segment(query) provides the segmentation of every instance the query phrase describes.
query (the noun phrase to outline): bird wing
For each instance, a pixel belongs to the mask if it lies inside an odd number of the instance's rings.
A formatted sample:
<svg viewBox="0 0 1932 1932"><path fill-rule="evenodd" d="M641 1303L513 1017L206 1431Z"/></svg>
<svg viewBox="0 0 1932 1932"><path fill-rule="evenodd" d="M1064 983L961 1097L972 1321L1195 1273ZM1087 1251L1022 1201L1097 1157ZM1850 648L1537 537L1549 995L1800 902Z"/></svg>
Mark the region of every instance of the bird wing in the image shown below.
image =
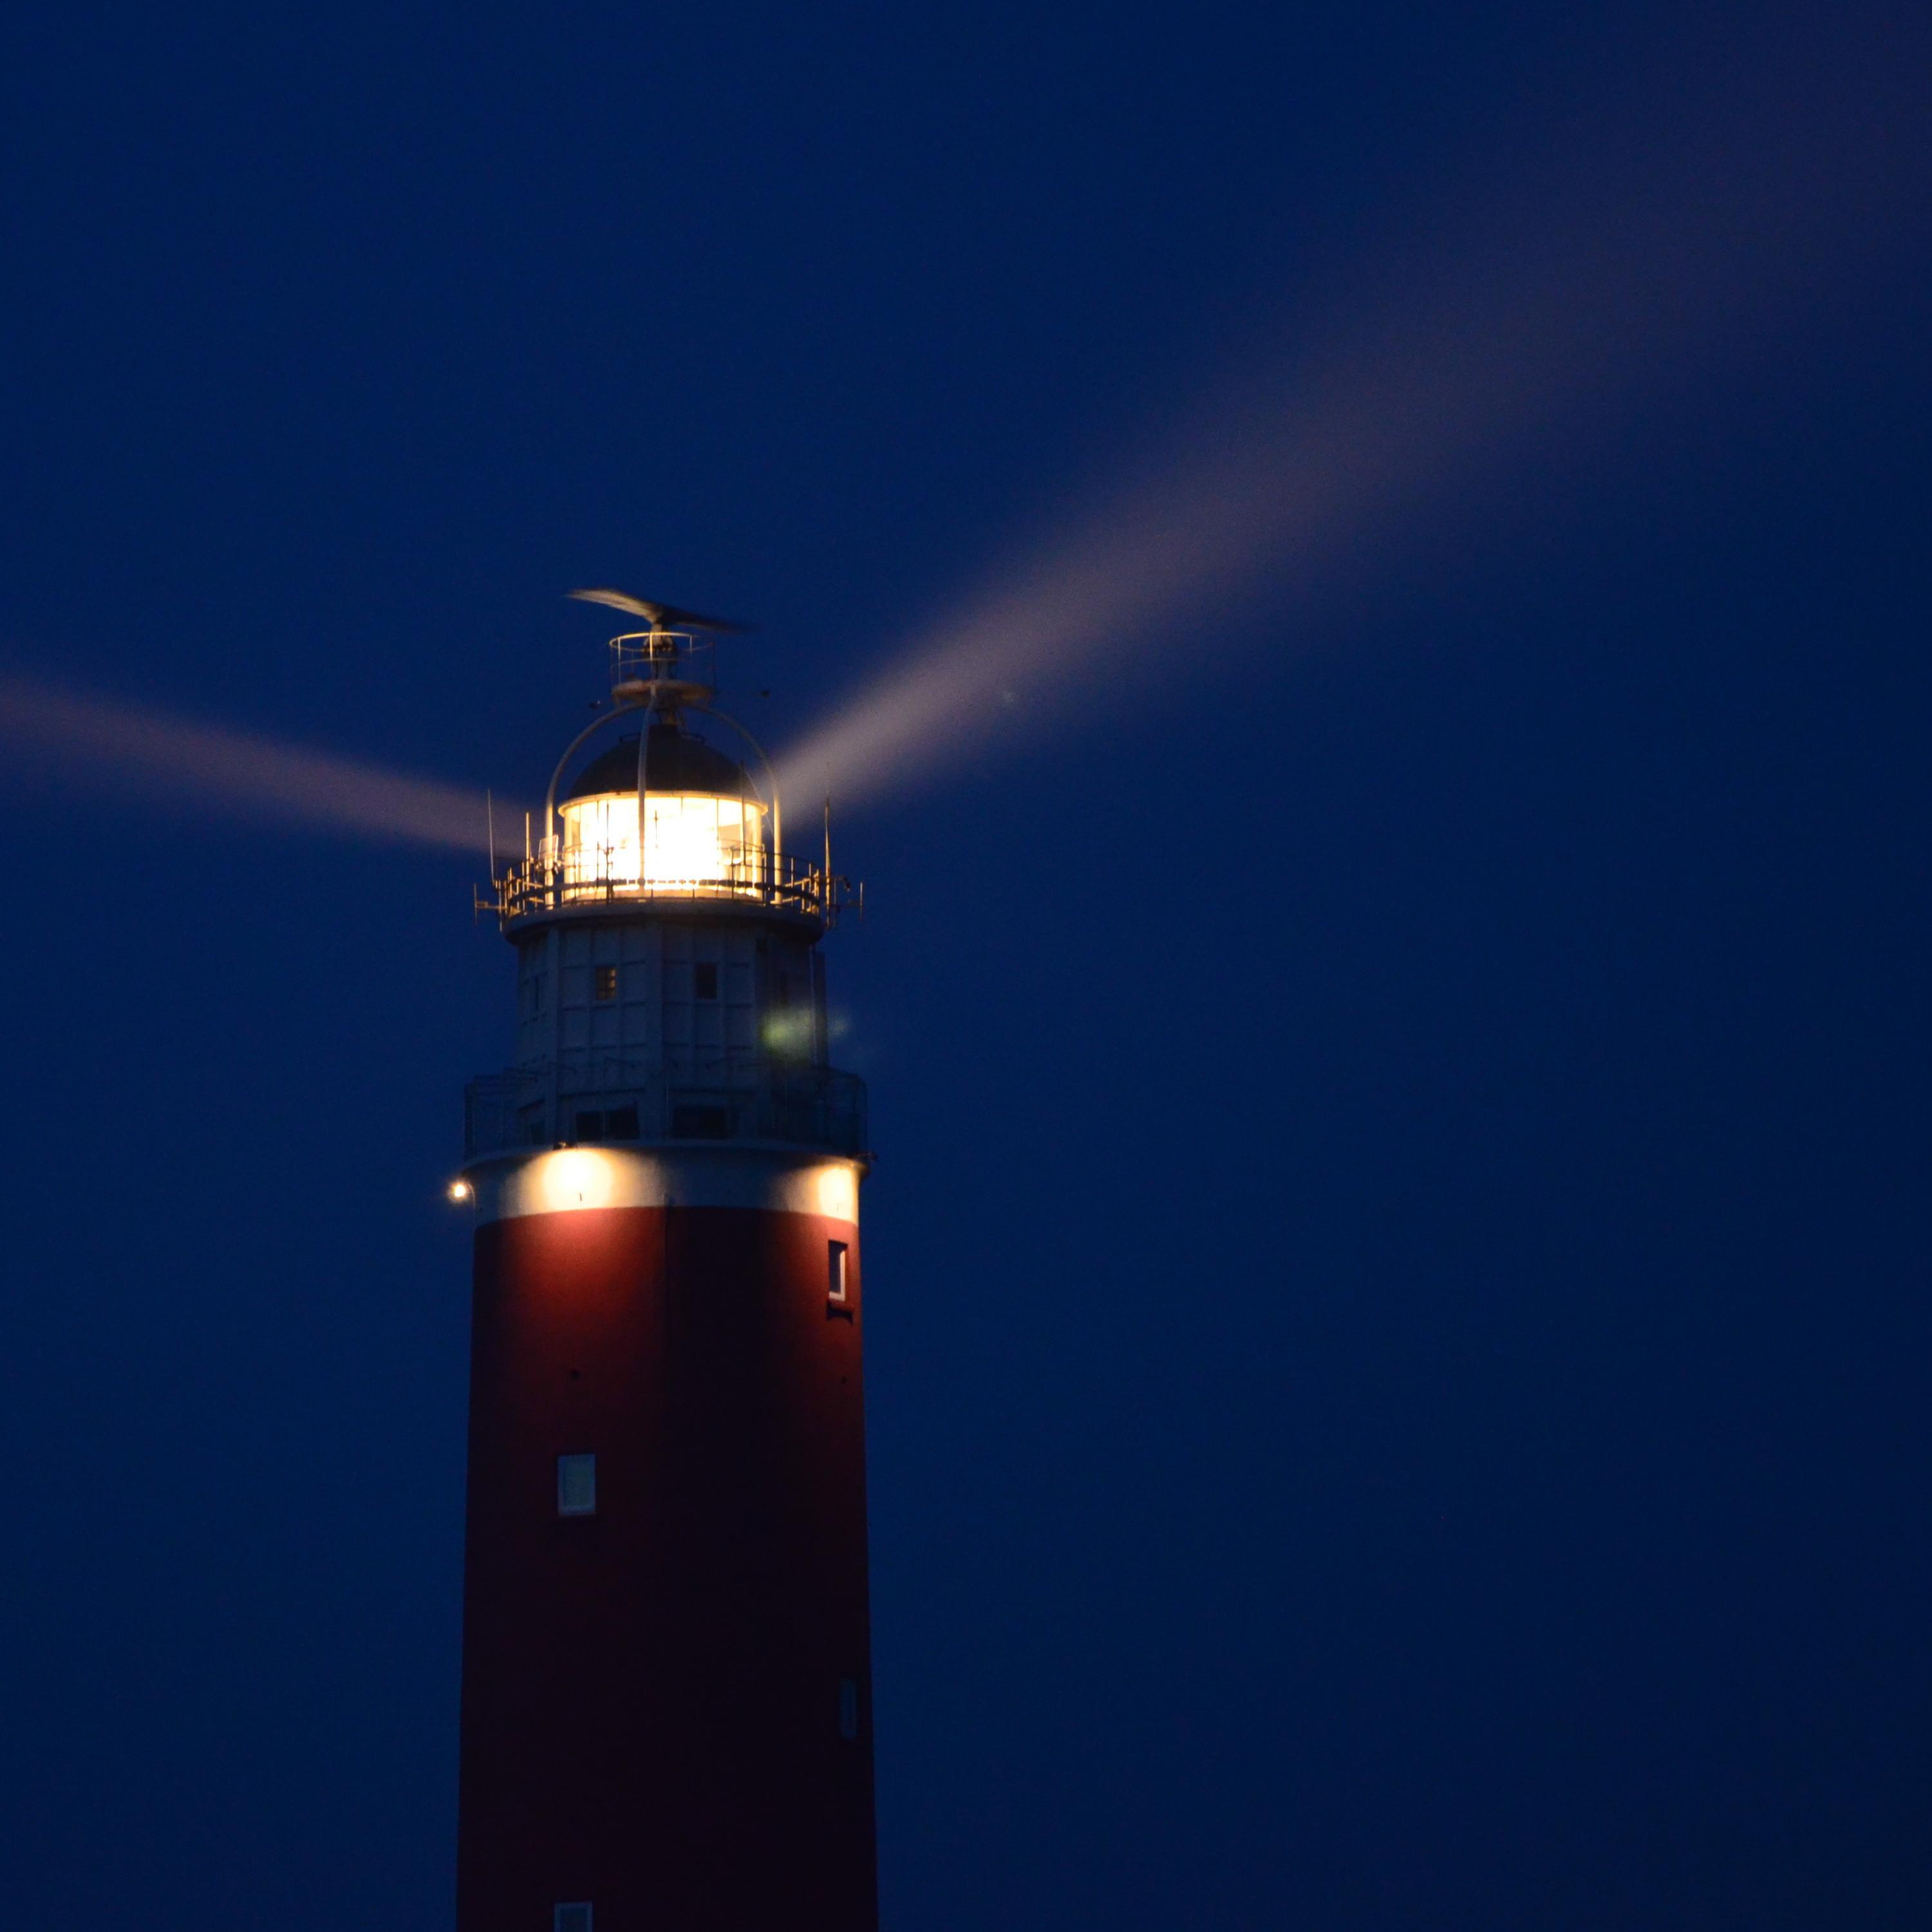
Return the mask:
<svg viewBox="0 0 1932 1932"><path fill-rule="evenodd" d="M611 588L575 590L568 594L577 600L594 603L643 617L656 628L702 629L717 632L743 633L753 627L738 622L709 616L653 601L639 598Z"/></svg>
<svg viewBox="0 0 1932 1932"><path fill-rule="evenodd" d="M668 607L634 597L608 587L574 590L567 594L576 600L599 604L644 617L656 624L665 614Z"/></svg>

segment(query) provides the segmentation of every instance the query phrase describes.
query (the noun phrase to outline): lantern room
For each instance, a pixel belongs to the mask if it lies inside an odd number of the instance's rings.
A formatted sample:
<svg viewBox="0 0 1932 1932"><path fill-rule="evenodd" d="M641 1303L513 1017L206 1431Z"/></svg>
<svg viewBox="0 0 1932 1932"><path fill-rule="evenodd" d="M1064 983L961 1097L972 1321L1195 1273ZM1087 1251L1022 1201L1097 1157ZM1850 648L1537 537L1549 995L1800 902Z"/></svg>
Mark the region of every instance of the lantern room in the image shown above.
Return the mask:
<svg viewBox="0 0 1932 1932"><path fill-rule="evenodd" d="M615 891L646 896L700 896L760 892L770 875L765 804L743 766L674 722L658 717L638 734L620 738L590 763L565 788L556 807L560 827L551 857L565 897Z"/></svg>
<svg viewBox="0 0 1932 1932"><path fill-rule="evenodd" d="M737 628L608 591L572 594L650 616L652 629L612 639L610 708L566 748L534 826L526 819L524 859L493 878L492 908L506 932L534 920L602 918L644 901L668 910L672 901L701 901L718 910L801 921L821 931L836 914L844 884L830 873L828 824L822 860L785 851L779 804L770 762L751 735L715 706L708 642L660 621L677 617L708 628ZM741 740L763 775L762 786L738 758L718 748L686 722L694 713ZM614 728L616 736L580 765L591 740Z"/></svg>

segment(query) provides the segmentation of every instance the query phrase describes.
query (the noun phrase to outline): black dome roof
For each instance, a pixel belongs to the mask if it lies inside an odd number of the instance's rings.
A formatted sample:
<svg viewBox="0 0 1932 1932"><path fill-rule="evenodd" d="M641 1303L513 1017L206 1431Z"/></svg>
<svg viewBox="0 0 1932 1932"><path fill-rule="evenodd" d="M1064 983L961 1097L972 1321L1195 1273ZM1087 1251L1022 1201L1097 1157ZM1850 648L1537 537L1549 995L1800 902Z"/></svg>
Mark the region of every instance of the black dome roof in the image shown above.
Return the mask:
<svg viewBox="0 0 1932 1932"><path fill-rule="evenodd" d="M646 784L652 793L693 793L756 800L758 794L743 767L728 755L671 724L660 722L651 724L646 754ZM596 757L562 789L559 802L606 793L635 793L638 788L638 738L635 734L621 738Z"/></svg>

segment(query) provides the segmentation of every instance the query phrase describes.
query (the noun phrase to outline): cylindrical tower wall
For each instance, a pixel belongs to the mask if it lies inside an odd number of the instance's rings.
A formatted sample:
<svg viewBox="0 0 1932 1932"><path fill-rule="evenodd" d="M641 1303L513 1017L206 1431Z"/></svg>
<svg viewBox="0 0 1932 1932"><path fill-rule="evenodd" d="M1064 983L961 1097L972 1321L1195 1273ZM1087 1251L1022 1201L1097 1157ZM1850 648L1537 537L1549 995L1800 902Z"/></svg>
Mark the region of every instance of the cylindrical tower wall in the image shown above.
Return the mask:
<svg viewBox="0 0 1932 1932"><path fill-rule="evenodd" d="M462 1711L458 1932L545 1932L561 1906L590 1905L595 1932L872 1931L876 1924L856 1162L794 1148L570 1147L478 1162Z"/></svg>

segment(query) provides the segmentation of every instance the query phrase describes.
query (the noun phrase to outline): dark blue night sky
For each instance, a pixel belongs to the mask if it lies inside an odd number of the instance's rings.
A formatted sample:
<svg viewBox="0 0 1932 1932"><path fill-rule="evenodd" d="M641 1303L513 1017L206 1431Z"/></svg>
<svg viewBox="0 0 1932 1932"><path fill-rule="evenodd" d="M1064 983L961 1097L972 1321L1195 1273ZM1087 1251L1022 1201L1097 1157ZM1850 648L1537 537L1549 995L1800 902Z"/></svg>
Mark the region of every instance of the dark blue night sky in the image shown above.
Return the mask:
<svg viewBox="0 0 1932 1932"><path fill-rule="evenodd" d="M1271 590L1177 620L1184 679L1100 658L1052 722L842 816L838 844L869 908L829 947L845 1060L872 1083L867 1278L882 1883L890 1932L1914 1928L1932 1918L1928 1117L1928 322L1924 134L1881 229L1573 424L1360 539L1318 596ZM0 669L528 798L590 712L609 626L562 592L604 582L758 621L722 658L728 705L782 743L909 644L1264 328L1365 286L1400 212L1588 154L1594 115L1664 124L1753 50L1789 70L1793 138L1815 138L1812 47L1877 32L1867 11L1695 7L585 8L508 16L42 4L0 27ZM466 1078L508 1054L512 956L469 904L483 861L200 806L146 787L112 756L50 765L0 747L11 844L0 1352L0 1924L135 1931L448 1926L452 1904L469 1228L445 1203Z"/></svg>

